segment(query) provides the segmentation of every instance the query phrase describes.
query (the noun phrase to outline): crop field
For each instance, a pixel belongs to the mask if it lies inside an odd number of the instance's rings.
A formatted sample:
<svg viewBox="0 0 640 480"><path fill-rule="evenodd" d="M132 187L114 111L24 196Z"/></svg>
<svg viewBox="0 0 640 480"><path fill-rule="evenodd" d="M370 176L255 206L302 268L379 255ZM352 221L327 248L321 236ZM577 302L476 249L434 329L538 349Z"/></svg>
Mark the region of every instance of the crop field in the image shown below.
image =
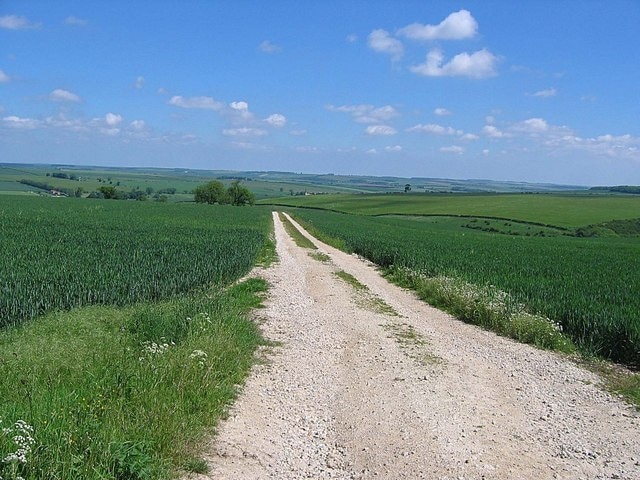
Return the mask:
<svg viewBox="0 0 640 480"><path fill-rule="evenodd" d="M463 228L460 219L434 217L429 222L397 217L369 217L309 209L295 209L295 216L327 235L339 239L343 247L359 254L384 267L396 266L405 267L431 277L440 276L458 278L476 285L497 287L525 305L531 313L541 314L559 323L581 350L633 365L638 365L640 358L640 242L637 237L591 238L509 235ZM541 219L540 213L531 213L529 218Z"/></svg>
<svg viewBox="0 0 640 480"><path fill-rule="evenodd" d="M148 202L110 202L79 199L51 199L3 196L0 200L0 246L4 254L0 258L0 326L31 318L49 311L93 304L123 305L143 300L155 300L208 284L225 284L237 278L249 270L264 240L269 218L262 209L230 209L192 204L161 205Z"/></svg>
<svg viewBox="0 0 640 480"><path fill-rule="evenodd" d="M268 250L271 215L268 209L208 205L8 196L0 196L0 389L0 479L91 478L169 478L178 472L199 470L203 462L197 455L204 436L217 422L253 362L253 352L263 339L248 313L259 305L267 283L256 278L228 286L247 272Z"/></svg>
<svg viewBox="0 0 640 480"><path fill-rule="evenodd" d="M343 195L329 195L285 198L263 201L280 205L311 207L362 215L445 215L495 218L516 220L568 228L578 227L613 220L634 219L640 217L640 195L563 194L411 194Z"/></svg>

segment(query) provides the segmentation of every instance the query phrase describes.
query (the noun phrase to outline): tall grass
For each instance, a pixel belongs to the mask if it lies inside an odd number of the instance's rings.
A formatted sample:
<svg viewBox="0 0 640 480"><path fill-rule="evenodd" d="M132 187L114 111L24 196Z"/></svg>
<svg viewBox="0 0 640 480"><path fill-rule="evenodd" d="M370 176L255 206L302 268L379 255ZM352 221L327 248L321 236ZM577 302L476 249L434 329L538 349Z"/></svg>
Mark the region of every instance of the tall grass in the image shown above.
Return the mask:
<svg viewBox="0 0 640 480"><path fill-rule="evenodd" d="M255 348L262 341L257 328L248 315L249 310L258 306L266 284L260 279L251 279L226 290L212 289L152 304L146 303L124 308L95 306L54 313L19 327L9 327L0 332L0 416L5 428L21 421L32 427L33 444L23 461L7 461L7 456L16 451L11 432L0 436L0 478L11 479L21 476L26 479L99 479L112 478L125 480L170 478L179 468L195 463L204 435L211 432L251 365Z"/></svg>

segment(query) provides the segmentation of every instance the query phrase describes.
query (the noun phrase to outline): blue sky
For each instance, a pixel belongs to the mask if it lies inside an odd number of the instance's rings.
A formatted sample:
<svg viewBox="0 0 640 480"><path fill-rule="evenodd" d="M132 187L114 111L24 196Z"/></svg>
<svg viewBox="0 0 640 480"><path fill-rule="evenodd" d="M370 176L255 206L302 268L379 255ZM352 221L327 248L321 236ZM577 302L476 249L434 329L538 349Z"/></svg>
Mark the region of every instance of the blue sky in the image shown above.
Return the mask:
<svg viewBox="0 0 640 480"><path fill-rule="evenodd" d="M489 179L574 184L640 184L640 2L635 0L437 1L242 1L71 1L1 0L0 5L0 162L56 163L123 166L146 166Z"/></svg>

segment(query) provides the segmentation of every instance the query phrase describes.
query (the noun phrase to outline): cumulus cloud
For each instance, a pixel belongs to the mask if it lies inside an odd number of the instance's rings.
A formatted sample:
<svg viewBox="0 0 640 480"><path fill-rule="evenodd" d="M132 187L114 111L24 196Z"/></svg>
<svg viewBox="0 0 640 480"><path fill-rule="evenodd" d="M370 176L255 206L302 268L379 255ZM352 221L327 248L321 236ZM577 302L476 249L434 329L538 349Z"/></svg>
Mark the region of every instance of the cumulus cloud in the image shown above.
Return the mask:
<svg viewBox="0 0 640 480"><path fill-rule="evenodd" d="M168 104L182 108L193 109L208 109L216 111L220 111L223 107L223 104L215 100L211 97L203 96L190 97L174 96L168 101Z"/></svg>
<svg viewBox="0 0 640 480"><path fill-rule="evenodd" d="M4 72L4 71L0 69L0 83L7 83L11 81L11 77Z"/></svg>
<svg viewBox="0 0 640 480"><path fill-rule="evenodd" d="M377 136L389 136L394 135L398 132L396 129L390 126L384 125L370 125L365 130L368 135Z"/></svg>
<svg viewBox="0 0 640 480"><path fill-rule="evenodd" d="M226 136L263 136L267 134L266 130L258 128L244 127L239 128L223 129L222 133Z"/></svg>
<svg viewBox="0 0 640 480"><path fill-rule="evenodd" d="M463 140L468 141L474 141L479 139L479 136L475 134L470 133L466 133L459 137Z"/></svg>
<svg viewBox="0 0 640 480"><path fill-rule="evenodd" d="M107 125L111 127L114 127L118 125L122 122L123 118L121 115L109 112L105 115L104 120Z"/></svg>
<svg viewBox="0 0 640 480"><path fill-rule="evenodd" d="M464 76L474 78L484 78L496 75L495 70L498 58L486 49L479 50L471 54L464 52L453 57L448 63L444 63L444 56L441 50L437 49L432 49L428 54L425 63L409 67L410 71L419 75L436 77L447 76Z"/></svg>
<svg viewBox="0 0 640 480"><path fill-rule="evenodd" d="M437 25L414 23L398 30L398 34L415 40L457 40L471 38L476 35L478 28L478 23L468 10L462 10L452 13Z"/></svg>
<svg viewBox="0 0 640 480"><path fill-rule="evenodd" d="M341 106L327 105L326 109L333 112L349 113L357 123L377 123L387 121L399 115L396 109L392 105L387 105L380 107L376 107L372 105L364 104L360 104L356 105L343 105Z"/></svg>
<svg viewBox="0 0 640 480"><path fill-rule="evenodd" d="M142 120L134 120L130 123L130 127L134 130L136 131L140 131L144 130L146 125L144 121Z"/></svg>
<svg viewBox="0 0 640 480"><path fill-rule="evenodd" d="M66 25L82 27L87 25L89 21L73 16L70 16L66 17L64 22Z"/></svg>
<svg viewBox="0 0 640 480"><path fill-rule="evenodd" d="M550 88L538 91L532 94L531 96L545 98L552 97L557 95L557 90L552 87Z"/></svg>
<svg viewBox="0 0 640 480"><path fill-rule="evenodd" d="M459 155L463 153L464 152L464 148L460 146L454 145L450 146L441 147L439 150L444 153L450 153Z"/></svg>
<svg viewBox="0 0 640 480"><path fill-rule="evenodd" d="M134 87L137 89L142 89L144 86L145 82L145 78L142 76L137 76L134 83Z"/></svg>
<svg viewBox="0 0 640 480"><path fill-rule="evenodd" d="M277 128L281 128L282 127L286 124L287 120L285 116L281 114L273 114L264 119L265 123Z"/></svg>
<svg viewBox="0 0 640 480"><path fill-rule="evenodd" d="M389 146L385 147L385 151L390 152L399 152L403 150L402 146L398 145L392 145L394 146Z"/></svg>
<svg viewBox="0 0 640 480"><path fill-rule="evenodd" d="M34 129L38 127L41 122L35 119L29 118L23 118L15 116L7 116L2 119L4 126L11 128L20 129Z"/></svg>
<svg viewBox="0 0 640 480"><path fill-rule="evenodd" d="M40 27L40 23L34 23L28 20L26 17L14 15L5 15L0 17L0 28L15 30L36 29Z"/></svg>
<svg viewBox="0 0 640 480"><path fill-rule="evenodd" d="M369 154L374 155L378 154L378 151L374 148L370 148L372 149L367 150L365 153Z"/></svg>
<svg viewBox="0 0 640 480"><path fill-rule="evenodd" d="M395 61L400 59L404 53L404 48L401 42L397 39L390 36L389 32L382 29L378 29L371 32L368 37L368 46L373 50L379 53L387 54L391 56L391 59Z"/></svg>
<svg viewBox="0 0 640 480"><path fill-rule="evenodd" d="M451 127L446 127L436 124L418 124L414 126L407 129L407 132L415 132L428 133L440 135L462 135L465 133L461 130L455 129Z"/></svg>
<svg viewBox="0 0 640 480"><path fill-rule="evenodd" d="M354 34L348 34L345 39L349 43L353 43L357 42L358 38L358 36Z"/></svg>
<svg viewBox="0 0 640 480"><path fill-rule="evenodd" d="M512 130L519 132L532 134L536 134L540 133L545 132L549 129L549 125L544 119L540 118L531 118L516 124L512 126Z"/></svg>
<svg viewBox="0 0 640 480"><path fill-rule="evenodd" d="M570 134L566 135L556 136L546 140L545 144L556 149L560 147L585 152L596 156L628 159L633 161L640 162L640 138L629 134L619 135L606 134L588 138L585 138Z"/></svg>
<svg viewBox="0 0 640 480"><path fill-rule="evenodd" d="M447 116L452 114L452 112L445 108L440 107L435 109L433 113L438 116Z"/></svg>
<svg viewBox="0 0 640 480"><path fill-rule="evenodd" d="M268 40L264 40L264 41L260 43L259 48L263 53L269 54L273 54L281 52L282 48Z"/></svg>
<svg viewBox="0 0 640 480"><path fill-rule="evenodd" d="M503 132L493 125L485 125L482 129L482 133L487 136L493 138L501 138L505 136L504 132Z"/></svg>
<svg viewBox="0 0 640 480"><path fill-rule="evenodd" d="M57 102L80 102L81 98L76 94L72 92L62 89L54 89L49 95L49 100Z"/></svg>

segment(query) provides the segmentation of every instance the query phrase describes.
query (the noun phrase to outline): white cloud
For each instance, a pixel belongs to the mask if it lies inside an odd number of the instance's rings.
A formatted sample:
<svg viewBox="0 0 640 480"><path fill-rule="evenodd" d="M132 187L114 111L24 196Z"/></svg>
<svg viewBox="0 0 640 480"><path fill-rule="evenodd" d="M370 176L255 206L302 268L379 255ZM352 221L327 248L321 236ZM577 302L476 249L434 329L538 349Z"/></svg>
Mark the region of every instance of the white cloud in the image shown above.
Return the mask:
<svg viewBox="0 0 640 480"><path fill-rule="evenodd" d="M540 118L531 118L516 124L512 126L512 130L519 132L532 134L536 134L540 133L545 132L549 129L549 125L544 119Z"/></svg>
<svg viewBox="0 0 640 480"><path fill-rule="evenodd" d="M557 90L552 87L547 89L538 91L532 94L531 96L545 98L552 97L557 95Z"/></svg>
<svg viewBox="0 0 640 480"><path fill-rule="evenodd" d="M245 123L251 121L253 118L253 114L249 110L249 106L247 102L243 101L235 101L228 104L232 111L223 113L231 114L235 123Z"/></svg>
<svg viewBox="0 0 640 480"><path fill-rule="evenodd" d="M120 129L118 128L112 127L114 128L101 128L100 131L102 133L109 136L115 136L119 134L120 133Z"/></svg>
<svg viewBox="0 0 640 480"><path fill-rule="evenodd" d="M281 47L275 44L268 40L264 40L264 41L260 43L259 48L263 53L272 54L279 53L282 49Z"/></svg>
<svg viewBox="0 0 640 480"><path fill-rule="evenodd" d="M168 104L182 108L193 109L208 109L216 111L220 111L223 107L223 104L215 100L211 97L204 96L190 97L174 96L169 100Z"/></svg>
<svg viewBox="0 0 640 480"><path fill-rule="evenodd" d="M404 48L402 44L399 40L392 37L390 35L386 30L378 29L371 32L368 37L368 46L373 50L379 53L389 54L394 61L398 60L404 55Z"/></svg>
<svg viewBox="0 0 640 480"><path fill-rule="evenodd" d="M370 125L365 130L368 135L377 136L389 136L394 135L398 132L396 129L390 126L384 125Z"/></svg>
<svg viewBox="0 0 640 480"><path fill-rule="evenodd" d="M243 101L239 101L235 102L231 102L229 105L233 110L242 111L248 111L248 103Z"/></svg>
<svg viewBox="0 0 640 480"><path fill-rule="evenodd" d="M394 146L389 146L385 147L385 151L392 152L399 152L403 150L402 146L398 145L392 145Z"/></svg>
<svg viewBox="0 0 640 480"><path fill-rule="evenodd" d="M32 23L25 17L14 15L5 15L0 17L0 28L13 30L36 29L40 27L40 23Z"/></svg>
<svg viewBox="0 0 640 480"><path fill-rule="evenodd" d="M308 133L306 129L294 129L289 132L290 135L295 136L303 136L307 134Z"/></svg>
<svg viewBox="0 0 640 480"><path fill-rule="evenodd" d="M463 140L470 141L474 141L479 139L479 136L475 134L468 133L464 133L460 138Z"/></svg>
<svg viewBox="0 0 640 480"><path fill-rule="evenodd" d="M452 114L452 112L445 108L440 107L435 109L433 113L438 116L447 116Z"/></svg>
<svg viewBox="0 0 640 480"><path fill-rule="evenodd" d="M349 113L357 123L377 123L387 121L399 115L396 109L392 105L387 105L380 107L376 107L372 105L362 104L357 105L347 105L339 106L327 105L326 109L333 112Z"/></svg>
<svg viewBox="0 0 640 480"><path fill-rule="evenodd" d="M582 151L594 155L604 157L628 159L633 161L640 162L640 137L633 137L631 134L619 135L606 134L590 138L584 138L573 135L566 135L554 137L547 140L544 144L555 149L559 147Z"/></svg>
<svg viewBox="0 0 640 480"><path fill-rule="evenodd" d="M457 40L474 37L478 29L478 24L469 11L463 9L457 12L452 13L437 25L426 25L418 23L414 23L398 30L398 34L416 40Z"/></svg>
<svg viewBox="0 0 640 480"><path fill-rule="evenodd" d="M35 119L27 118L23 118L15 116L7 116L2 119L4 125L10 128L23 129L34 129L40 126L41 122Z"/></svg>
<svg viewBox="0 0 640 480"><path fill-rule="evenodd" d="M408 132L418 132L435 134L440 135L462 135L465 133L461 130L458 130L451 127L446 127L436 124L418 124L412 127L411 127L406 130Z"/></svg>
<svg viewBox="0 0 640 480"><path fill-rule="evenodd" d="M370 148L372 149L367 150L365 153L369 154L374 155L378 154L378 151L374 148Z"/></svg>
<svg viewBox="0 0 640 480"><path fill-rule="evenodd" d="M130 124L130 126L133 130L140 131L144 130L146 125L144 121L142 120L133 120Z"/></svg>
<svg viewBox="0 0 640 480"><path fill-rule="evenodd" d="M503 132L493 125L485 125L482 129L482 133L487 136L493 138L501 138L505 136L504 132Z"/></svg>
<svg viewBox="0 0 640 480"><path fill-rule="evenodd" d="M263 136L267 134L266 130L258 128L244 127L240 128L223 129L222 133L226 136Z"/></svg>
<svg viewBox="0 0 640 480"><path fill-rule="evenodd" d="M51 101L62 102L80 102L81 98L76 94L72 92L62 89L55 89L49 94L49 98Z"/></svg>
<svg viewBox="0 0 640 480"><path fill-rule="evenodd" d="M489 155L490 151L489 149L483 149L482 152L483 155L485 156Z"/></svg>
<svg viewBox="0 0 640 480"><path fill-rule="evenodd" d="M411 66L410 71L419 75L436 77L445 76L464 76L474 78L484 78L496 75L495 67L499 59L486 49L479 50L471 54L464 52L455 56L447 63L443 64L444 58L442 52L438 49L432 49L428 54L425 63L419 65Z"/></svg>
<svg viewBox="0 0 640 480"><path fill-rule="evenodd" d="M273 114L264 119L266 123L274 127L279 128L283 127L286 124L287 120L285 116L281 114Z"/></svg>
<svg viewBox="0 0 640 480"><path fill-rule="evenodd" d="M459 155L463 153L464 152L464 148L460 146L454 145L451 146L443 147L442 146L439 150L444 153L450 153Z"/></svg>
<svg viewBox="0 0 640 480"><path fill-rule="evenodd" d="M495 123L495 117L491 115L489 115L485 117L485 122L490 125Z"/></svg>
<svg viewBox="0 0 640 480"><path fill-rule="evenodd" d="M11 77L4 72L4 71L0 69L0 83L7 83L11 81Z"/></svg>
<svg viewBox="0 0 640 480"><path fill-rule="evenodd" d="M159 87L156 93L160 95L165 95L169 93L167 89L163 87Z"/></svg>
<svg viewBox="0 0 640 480"><path fill-rule="evenodd" d="M145 82L145 78L142 76L137 76L135 81L134 83L134 87L137 89L142 89L144 86Z"/></svg>
<svg viewBox="0 0 640 480"><path fill-rule="evenodd" d="M357 42L358 38L359 37L355 34L350 34L346 36L346 41L349 43L353 43Z"/></svg>
<svg viewBox="0 0 640 480"><path fill-rule="evenodd" d="M67 25L74 26L78 26L80 27L88 25L88 21L74 16L69 16L67 18L66 16L64 23Z"/></svg>
<svg viewBox="0 0 640 480"><path fill-rule="evenodd" d="M116 126L122 122L123 118L121 115L110 112L106 114L104 119L106 124L111 127L115 127Z"/></svg>

